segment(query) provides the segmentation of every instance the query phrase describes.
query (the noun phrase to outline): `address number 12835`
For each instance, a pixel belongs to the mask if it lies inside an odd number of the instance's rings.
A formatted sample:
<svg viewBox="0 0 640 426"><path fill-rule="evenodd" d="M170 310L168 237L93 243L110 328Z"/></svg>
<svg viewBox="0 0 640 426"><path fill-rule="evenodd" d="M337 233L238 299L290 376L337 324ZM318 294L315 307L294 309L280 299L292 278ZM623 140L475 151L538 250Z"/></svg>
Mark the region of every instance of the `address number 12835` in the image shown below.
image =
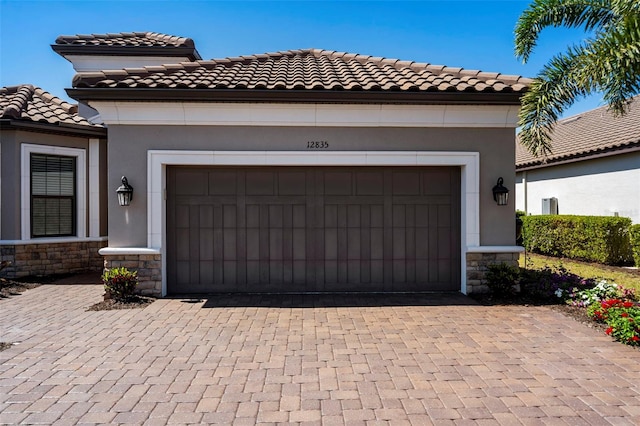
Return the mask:
<svg viewBox="0 0 640 426"><path fill-rule="evenodd" d="M307 144L307 149L325 149L329 148L329 144L328 141L308 141Z"/></svg>

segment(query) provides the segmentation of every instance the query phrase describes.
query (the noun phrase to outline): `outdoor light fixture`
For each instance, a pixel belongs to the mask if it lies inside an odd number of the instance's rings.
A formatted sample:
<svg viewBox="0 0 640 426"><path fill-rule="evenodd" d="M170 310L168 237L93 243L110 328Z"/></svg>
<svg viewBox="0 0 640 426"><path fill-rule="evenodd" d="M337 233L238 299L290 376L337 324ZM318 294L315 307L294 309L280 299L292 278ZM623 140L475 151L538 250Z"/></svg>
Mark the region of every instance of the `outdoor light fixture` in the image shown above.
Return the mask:
<svg viewBox="0 0 640 426"><path fill-rule="evenodd" d="M128 184L127 178L124 175L121 179L122 185L116 189L118 200L120 206L129 206L132 200L133 191L133 187Z"/></svg>
<svg viewBox="0 0 640 426"><path fill-rule="evenodd" d="M497 205L502 206L507 205L508 201L508 197L509 191L506 187L503 186L503 182L504 182L502 177L497 179L497 183L492 189L494 201L496 201Z"/></svg>

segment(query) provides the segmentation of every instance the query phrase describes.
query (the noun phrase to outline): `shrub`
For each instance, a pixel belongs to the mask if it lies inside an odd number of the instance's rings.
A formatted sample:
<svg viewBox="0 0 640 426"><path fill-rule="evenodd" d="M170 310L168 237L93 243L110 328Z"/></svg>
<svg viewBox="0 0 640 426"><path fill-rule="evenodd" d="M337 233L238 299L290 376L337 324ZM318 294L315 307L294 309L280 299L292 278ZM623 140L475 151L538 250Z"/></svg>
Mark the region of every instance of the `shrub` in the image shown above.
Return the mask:
<svg viewBox="0 0 640 426"><path fill-rule="evenodd" d="M488 270L485 276L485 281L491 293L495 295L504 296L513 295L516 291L516 286L518 282L519 274L519 268L515 266L511 266L505 263L498 264L493 264L488 266Z"/></svg>
<svg viewBox="0 0 640 426"><path fill-rule="evenodd" d="M558 257L564 257L614 265L627 263L631 261L631 250L629 240L629 229L631 222L630 218L595 216L543 215L536 216L522 216L524 245L527 250L537 253Z"/></svg>
<svg viewBox="0 0 640 426"><path fill-rule="evenodd" d="M636 224L631 226L629 230L630 242L632 253L633 259L636 267L640 267L640 224Z"/></svg>
<svg viewBox="0 0 640 426"><path fill-rule="evenodd" d="M105 292L105 299L125 300L133 296L137 285L138 284L137 271L130 271L124 267L119 268L113 268L105 271L102 276Z"/></svg>

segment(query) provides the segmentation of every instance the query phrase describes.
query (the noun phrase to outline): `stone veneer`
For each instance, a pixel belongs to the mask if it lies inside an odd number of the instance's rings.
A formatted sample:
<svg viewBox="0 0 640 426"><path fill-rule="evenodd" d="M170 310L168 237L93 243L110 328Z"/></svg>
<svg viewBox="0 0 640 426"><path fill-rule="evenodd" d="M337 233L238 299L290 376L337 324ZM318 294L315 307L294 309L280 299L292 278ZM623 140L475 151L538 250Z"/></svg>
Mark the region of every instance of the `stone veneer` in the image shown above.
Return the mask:
<svg viewBox="0 0 640 426"><path fill-rule="evenodd" d="M104 269L108 270L112 268L125 267L132 271L138 271L138 280L137 293L150 296L161 297L162 289L162 263L161 254L104 254Z"/></svg>
<svg viewBox="0 0 640 426"><path fill-rule="evenodd" d="M108 244L106 240L93 240L91 241L76 241L33 243L23 243L1 244L0 249L0 260L11 262L10 266L2 270L2 275L8 278L15 278L29 276L36 276L94 271L102 271L102 258L97 251Z"/></svg>
<svg viewBox="0 0 640 426"><path fill-rule="evenodd" d="M518 267L518 261L520 256L519 252L512 253L506 252L500 252L496 253L488 252L471 252L466 254L467 276L467 294L478 293L485 293L489 291L488 287L484 282L484 277L488 269L488 265L504 263L508 265Z"/></svg>

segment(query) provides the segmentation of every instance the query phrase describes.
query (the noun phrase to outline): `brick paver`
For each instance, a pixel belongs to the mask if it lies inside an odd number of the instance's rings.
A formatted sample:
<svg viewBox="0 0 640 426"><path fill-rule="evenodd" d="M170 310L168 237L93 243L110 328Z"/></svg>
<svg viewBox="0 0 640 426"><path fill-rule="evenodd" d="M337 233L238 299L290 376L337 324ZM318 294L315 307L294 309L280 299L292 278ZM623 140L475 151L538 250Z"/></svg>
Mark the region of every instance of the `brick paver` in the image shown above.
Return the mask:
<svg viewBox="0 0 640 426"><path fill-rule="evenodd" d="M36 423L55 424L95 423L160 424L263 424L356 425L390 424L397 425L473 425L552 424L593 425L640 424L640 351L612 341L609 337L546 307L482 307L461 296L356 296L251 296L225 295L199 299L161 299L144 309L94 312L85 309L101 299L102 288L92 276L85 285L60 284L46 285L0 301L0 340L18 343L0 354L0 424Z"/></svg>

